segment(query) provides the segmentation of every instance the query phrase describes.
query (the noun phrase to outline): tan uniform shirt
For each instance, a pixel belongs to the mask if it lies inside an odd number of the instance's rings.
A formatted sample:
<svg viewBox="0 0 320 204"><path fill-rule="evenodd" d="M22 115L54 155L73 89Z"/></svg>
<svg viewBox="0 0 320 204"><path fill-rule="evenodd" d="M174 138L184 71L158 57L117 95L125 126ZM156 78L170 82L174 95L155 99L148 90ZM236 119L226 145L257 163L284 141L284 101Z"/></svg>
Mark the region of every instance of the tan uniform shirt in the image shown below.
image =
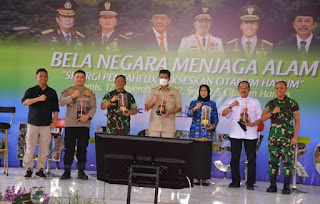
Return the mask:
<svg viewBox="0 0 320 204"><path fill-rule="evenodd" d="M157 86L159 87L152 88L148 95L146 100L145 103L146 104L150 103L153 99L154 95L159 95L159 100L153 105L150 116L150 120L148 130L151 131L176 132L175 123L175 114L170 114L165 118L161 116L157 115L156 111L157 111L159 104L160 106L164 96L165 94L166 102L166 108L167 110L171 110L177 107L181 108L182 107L181 98L179 92L174 88L168 86L168 87L164 92L161 88L161 86Z"/></svg>
<svg viewBox="0 0 320 204"><path fill-rule="evenodd" d="M89 115L89 117L93 118L96 111L96 99L94 93L89 89L85 87L81 88L83 89L77 89L82 93L76 98L72 99L72 94L77 88L73 86L67 89L62 92L59 101L59 106L63 106L67 105L67 108L65 118L65 127L90 127L90 122L91 120L84 122L77 121L77 99L81 99L82 99L83 108L80 110L83 111L84 116L85 115ZM79 100L78 100L78 104L79 104ZM79 111L79 107L78 105L78 109Z"/></svg>

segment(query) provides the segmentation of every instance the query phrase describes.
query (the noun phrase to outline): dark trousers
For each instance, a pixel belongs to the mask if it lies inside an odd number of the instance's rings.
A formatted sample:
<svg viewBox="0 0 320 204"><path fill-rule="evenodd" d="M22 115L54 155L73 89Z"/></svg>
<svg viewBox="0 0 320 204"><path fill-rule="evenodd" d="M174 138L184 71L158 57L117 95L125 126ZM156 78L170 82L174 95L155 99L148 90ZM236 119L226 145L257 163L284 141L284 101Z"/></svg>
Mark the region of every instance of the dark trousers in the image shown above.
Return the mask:
<svg viewBox="0 0 320 204"><path fill-rule="evenodd" d="M78 163L86 163L87 149L86 149L88 145L90 137L89 134L89 128L85 127L66 127L65 130L65 150L64 161L64 165L72 165L75 152L75 148L77 144L77 152L76 156L77 156Z"/></svg>
<svg viewBox="0 0 320 204"><path fill-rule="evenodd" d="M248 162L248 170L247 174L248 176L247 181L247 185L252 185L255 183L256 177L256 149L257 139L253 140L239 139L230 138L231 144L231 156L232 156L231 160L232 182L236 183L240 183L241 179L240 178L240 171L239 169L241 152L242 148L242 142L244 142L244 145L247 158Z"/></svg>
<svg viewBox="0 0 320 204"><path fill-rule="evenodd" d="M196 179L200 179L204 180L212 178L211 177L212 155L212 142L210 141L203 142L197 141L195 143L195 152L194 171L194 178Z"/></svg>

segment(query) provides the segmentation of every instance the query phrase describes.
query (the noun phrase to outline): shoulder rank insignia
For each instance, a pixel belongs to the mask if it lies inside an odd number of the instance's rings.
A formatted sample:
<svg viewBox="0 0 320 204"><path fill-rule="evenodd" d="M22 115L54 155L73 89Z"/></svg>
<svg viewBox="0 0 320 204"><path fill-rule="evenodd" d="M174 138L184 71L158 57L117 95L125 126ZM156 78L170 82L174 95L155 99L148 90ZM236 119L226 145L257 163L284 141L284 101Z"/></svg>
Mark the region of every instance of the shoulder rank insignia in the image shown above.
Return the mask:
<svg viewBox="0 0 320 204"><path fill-rule="evenodd" d="M130 38L122 34L118 34L119 36L127 40Z"/></svg>
<svg viewBox="0 0 320 204"><path fill-rule="evenodd" d="M53 29L48 29L41 32L43 35L50 33L54 31Z"/></svg>
<svg viewBox="0 0 320 204"><path fill-rule="evenodd" d="M238 41L238 38L231 40L227 42L227 44L231 44Z"/></svg>
<svg viewBox="0 0 320 204"><path fill-rule="evenodd" d="M83 38L85 38L85 35L79 32L80 31L75 31L77 32L75 33Z"/></svg>
<svg viewBox="0 0 320 204"><path fill-rule="evenodd" d="M271 46L273 46L273 43L270 42L266 40L261 40L262 42Z"/></svg>

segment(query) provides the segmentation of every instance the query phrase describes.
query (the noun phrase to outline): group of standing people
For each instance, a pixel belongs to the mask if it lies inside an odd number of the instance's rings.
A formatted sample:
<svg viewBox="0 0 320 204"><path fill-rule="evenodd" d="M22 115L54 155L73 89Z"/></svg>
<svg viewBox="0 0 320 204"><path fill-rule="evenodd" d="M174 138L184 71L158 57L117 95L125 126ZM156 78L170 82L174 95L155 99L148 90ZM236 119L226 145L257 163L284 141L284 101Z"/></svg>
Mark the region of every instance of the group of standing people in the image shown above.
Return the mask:
<svg viewBox="0 0 320 204"><path fill-rule="evenodd" d="M294 38L281 42L274 47L274 43L268 41L257 36L260 21L263 17L263 12L258 6L251 4L242 7L239 12L240 29L243 35L223 43L221 39L211 34L213 18L213 12L211 8L205 5L198 6L191 11L195 33L189 36L181 37L177 33L173 34L168 28L173 20L170 6L161 4L156 4L153 8L151 21L153 26L149 31L136 37L132 32L122 32L117 29L119 14L119 5L114 1L105 0L101 1L97 4L98 16L98 20L100 28L96 34L87 38L82 33L73 30L75 12L79 5L73 0L56 0L52 5L56 10L56 21L58 25L58 29L48 29L42 32L40 38L40 42L49 43L53 49L62 49L77 50L81 49L108 53L112 53L121 51L123 53L140 51L144 52L147 50L149 54L176 55L183 57L214 57L233 56L245 58L266 57L271 56L273 52L284 54L289 54L294 56L301 55L314 55L320 51L320 39L313 35L312 31L317 27L316 16L316 12L314 8L306 7L302 7L296 10L292 24L296 34Z"/></svg>
<svg viewBox="0 0 320 204"><path fill-rule="evenodd" d="M262 111L259 101L249 96L250 85L247 81L239 82L238 91L241 96L230 100L221 115L231 118L230 131L231 151L232 157L231 161L232 181L229 185L230 189L240 187L240 183L239 164L242 147L243 142L248 162L247 183L247 189L253 190L256 177L256 156L257 130L260 123L269 119L271 120L271 126L268 139L269 167L268 172L271 184L266 192L277 192L276 180L279 173L280 157L283 162L283 169L282 173L284 177L284 186L282 192L284 194L290 194L290 184L293 168L293 145L297 144L297 140L300 127L300 110L297 102L286 95L287 85L285 81L278 81L275 85L275 92L277 97L266 104L264 111Z"/></svg>
<svg viewBox="0 0 320 204"><path fill-rule="evenodd" d="M232 181L228 187L233 188L240 187L240 179L239 162L243 142L248 162L248 170L247 189L253 190L256 177L256 156L257 134L258 125L264 121L271 119L268 147L269 157L269 172L271 185L266 191L270 192L277 192L276 180L279 172L280 156L283 161L284 186L282 194L290 194L290 183L293 165L293 147L296 143L300 126L300 110L297 102L286 95L287 85L285 81L278 81L275 85L276 98L268 102L263 112L259 100L249 96L250 85L247 81L243 81L238 84L239 97L229 100L221 115L230 118L231 163ZM27 147L23 163L26 173L25 177L30 178L33 173L33 164L34 152L39 136L39 156L36 168L36 175L43 178L47 177L43 172L51 138L50 128L55 128L59 110L59 106L67 106L65 118L65 137L64 172L60 179L70 179L75 147L77 146L77 159L78 179L89 179L84 172L86 162L87 148L89 141L89 134L90 122L96 111L96 99L94 93L85 87L86 75L84 71L80 70L76 71L73 78L74 86L62 91L59 101L55 91L47 85L49 75L45 69L41 68L36 71L37 85L27 90L22 100L23 105L29 106L28 123L26 141ZM215 136L215 131L219 121L216 103L210 99L210 88L206 85L200 85L198 99L191 102L187 113L192 119L189 138L196 141L195 152L194 184L208 186L211 175L212 153L212 142ZM169 85L171 73L167 70L159 70L159 86L151 89L145 101L145 110L151 110L147 136L173 138L176 131L175 122L175 116L182 108L181 98L178 90ZM107 109L107 134L130 135L130 116L137 113L137 107L134 97L129 93L125 91L126 79L124 75L118 75L115 79L115 89L104 96L100 106L102 110ZM123 101L126 96L126 103Z"/></svg>
<svg viewBox="0 0 320 204"><path fill-rule="evenodd" d="M248 163L248 168L246 185L248 190L254 190L254 185L256 181L256 172L257 132L259 124L269 119L271 120L271 126L268 139L269 167L268 172L271 184L266 192L277 192L277 187L276 183L280 165L280 158L283 160L283 166L284 186L282 192L284 194L290 194L290 185L293 168L293 151L296 144L300 127L300 110L297 102L286 95L287 85L285 81L278 81L275 85L276 98L268 102L263 111L258 100L249 96L250 89L250 85L247 81L243 81L238 84L239 97L230 100L222 111L222 115L230 120L230 134L229 134L231 145L231 164L232 182L227 186L230 188L240 188L240 159L243 143ZM188 110L188 116L193 118L190 130L190 139L196 140L195 151L195 155L194 184L208 186L208 181L211 177L212 151L212 141L215 129L219 121L215 102L210 100L210 89L206 84L199 87L199 95L198 100L192 101ZM210 123L204 127L202 125L202 113L201 109L204 105L210 107Z"/></svg>
<svg viewBox="0 0 320 204"><path fill-rule="evenodd" d="M36 78L38 85L28 89L22 99L23 105L29 106L28 121L26 140L27 147L23 162L23 165L26 170L26 178L32 178L34 162L33 163L35 149L39 136L39 155L36 168L36 176L45 178L44 170L47 155L51 139L51 128L55 128L58 116L59 106L67 106L65 117L65 142L64 167L65 171L60 179L71 179L71 167L76 149L78 175L78 179L88 180L88 176L84 172L85 166L87 159L87 148L90 138L89 133L90 123L96 112L96 99L95 95L92 91L85 87L86 73L81 70L76 71L73 76L74 86L70 87L62 92L59 101L55 90L54 90L47 85L48 79L48 72L43 68L36 70ZM180 111L182 106L180 95L175 88L169 87L170 73L168 70L161 70L159 76L160 86L152 89L147 98L145 104L147 110L152 109L150 119L148 136L173 138L175 133L175 114ZM115 79L115 90L108 92L103 98L101 104L101 110L107 109L107 127L106 131L108 134L125 135L130 135L130 116L137 114L137 106L134 97L129 93L125 91L126 79L124 75L118 75ZM54 113L54 117L52 120L52 113ZM122 97L126 97L125 101Z"/></svg>
<svg viewBox="0 0 320 204"><path fill-rule="evenodd" d="M75 148L77 145L77 151L76 155L78 160L77 165L79 179L87 180L88 176L84 173L86 161L87 151L86 149L88 145L90 136L89 137L90 120L94 117L96 110L96 99L94 93L83 85L86 80L84 71L79 70L74 73L74 86L67 89L62 92L59 101L55 90L54 90L47 85L48 79L48 72L43 68L41 68L36 71L36 78L38 85L28 89L22 99L22 104L29 107L26 141L26 152L23 161L23 165L26 170L26 178L32 177L33 172L35 148L39 137L39 154L36 169L36 176L43 178L47 178L43 171L44 171L48 151L51 140L51 128L55 128L58 116L59 106L67 106L65 117L65 143L64 166L65 171L61 177L61 179L71 179L71 165L72 165L75 152ZM52 111L54 113L54 117L52 120Z"/></svg>

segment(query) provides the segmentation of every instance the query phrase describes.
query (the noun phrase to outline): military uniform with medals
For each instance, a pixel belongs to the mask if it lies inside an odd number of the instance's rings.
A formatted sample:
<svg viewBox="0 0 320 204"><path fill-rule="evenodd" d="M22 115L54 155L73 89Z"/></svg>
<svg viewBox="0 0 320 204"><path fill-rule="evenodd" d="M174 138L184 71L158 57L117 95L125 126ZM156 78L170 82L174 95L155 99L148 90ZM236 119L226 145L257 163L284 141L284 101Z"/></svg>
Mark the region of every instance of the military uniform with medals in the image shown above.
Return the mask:
<svg viewBox="0 0 320 204"><path fill-rule="evenodd" d="M252 36L245 36L246 25L251 23L251 30L258 31L257 30L259 25L258 23L262 15L260 8L254 5L247 5L242 7L239 13L239 15L241 22L240 28L242 29L243 35L242 37L233 39L227 42L225 48L225 52L227 53L228 57L233 56L241 58L269 57L273 50L273 43L263 39L258 38L256 35ZM254 25L257 26L255 30ZM241 27L244 26L245 28Z"/></svg>
<svg viewBox="0 0 320 204"><path fill-rule="evenodd" d="M255 57L266 57L270 56L273 50L273 43L270 42L266 40L260 39L258 37L256 45L252 45L253 49L251 52L246 51L244 47L245 45L242 44L241 39L242 38L236 38L227 42L225 48L225 52L232 56L237 56L242 58Z"/></svg>
<svg viewBox="0 0 320 204"><path fill-rule="evenodd" d="M121 33L117 31L114 31L107 39L103 39L101 30L100 33L98 33L90 37L89 37L87 41L88 49L92 51L109 52L118 52L127 48L128 42L130 40L130 36L126 36L126 35Z"/></svg>
<svg viewBox="0 0 320 204"><path fill-rule="evenodd" d="M51 49L56 51L63 50L82 50L84 46L84 44L85 36L81 33L78 31L70 31L69 33L65 33L61 28L56 28L58 29L48 29L41 32L43 34L39 37L41 38L38 40L44 44L49 44ZM75 12L74 12L78 7L77 3L73 0L57 0L52 3L52 6L56 9L57 13L57 15L72 18L74 18Z"/></svg>
<svg viewBox="0 0 320 204"><path fill-rule="evenodd" d="M57 51L62 50L72 50L83 49L84 45L85 36L81 33L77 31L72 31L71 34L72 36L70 40L71 41L69 44L63 35L60 29L60 28L56 29L57 30L50 29L40 32L42 33L42 37L41 35L40 40L41 42L50 43L50 48Z"/></svg>
<svg viewBox="0 0 320 204"><path fill-rule="evenodd" d="M182 38L180 46L178 50L178 56L183 57L223 57L224 53L223 45L221 39L213 36L208 33L207 32L206 36L202 36L198 33L199 31L198 30L195 34ZM194 22L197 23L197 21L203 21L210 22L210 26L209 28L210 30L212 18L210 14L211 12L210 8L204 6L202 7L196 8L194 11Z"/></svg>
<svg viewBox="0 0 320 204"><path fill-rule="evenodd" d="M120 32L116 30L112 30L111 32L105 33L103 31L103 26L99 25L101 26L101 28L98 32L98 33L88 38L87 43L87 47L90 51L107 52L107 53L114 52L118 52L122 50L127 50L129 47L130 38L132 33L125 34ZM105 16L109 16L111 18L117 18L118 14L118 7L115 3L108 1L103 1L98 4L98 12L101 19Z"/></svg>
<svg viewBox="0 0 320 204"><path fill-rule="evenodd" d="M215 37L211 35L208 35L208 39L206 44L207 45L203 46L200 39L203 38L196 34L194 34L183 38L180 45L178 52L178 55L181 56L203 57L211 57L209 56L216 57L222 57L224 52L223 47L222 40L219 38Z"/></svg>

